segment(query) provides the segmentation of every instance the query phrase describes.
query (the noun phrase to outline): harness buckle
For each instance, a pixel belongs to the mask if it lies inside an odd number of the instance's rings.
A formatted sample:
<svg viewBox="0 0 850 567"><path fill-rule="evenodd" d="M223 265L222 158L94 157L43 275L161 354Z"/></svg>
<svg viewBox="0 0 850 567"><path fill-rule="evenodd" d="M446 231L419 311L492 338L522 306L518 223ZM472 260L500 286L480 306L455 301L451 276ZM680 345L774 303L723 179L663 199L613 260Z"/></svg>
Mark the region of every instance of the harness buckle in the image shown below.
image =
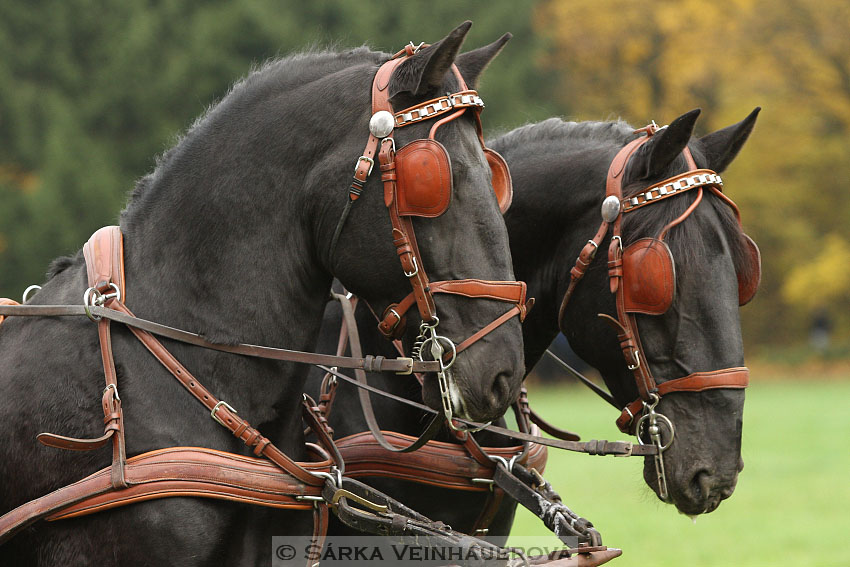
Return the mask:
<svg viewBox="0 0 850 567"><path fill-rule="evenodd" d="M398 371L394 374L398 375L409 375L413 373L413 365L414 361L413 358L401 357L397 357L396 360L400 361L404 361L407 366L406 370Z"/></svg>
<svg viewBox="0 0 850 567"><path fill-rule="evenodd" d="M341 498L345 498L363 506L368 509L381 514L386 514L388 511L388 506L375 503L368 500L354 493L344 489L340 488L335 491L330 504L335 511L338 506L338 503Z"/></svg>
<svg viewBox="0 0 850 567"><path fill-rule="evenodd" d="M418 264L415 256L411 256L412 261L413 265L413 271L409 273L408 272L403 270L404 275L408 278L412 278L418 274L419 270Z"/></svg>
<svg viewBox="0 0 850 567"><path fill-rule="evenodd" d="M118 393L117 387L115 384L111 383L104 388L103 393L104 395L111 388L114 392L114 398L117 402L121 403L121 399Z"/></svg>
<svg viewBox="0 0 850 567"><path fill-rule="evenodd" d="M362 160L369 163L369 169L367 173L366 172L366 177L370 176L374 165L374 159L368 157L363 155L361 155L356 161L354 170L356 174Z"/></svg>
<svg viewBox="0 0 850 567"><path fill-rule="evenodd" d="M634 361L634 365L627 364L627 368L631 371L634 371L640 368L641 363L640 362L639 352L636 350L632 350L632 356Z"/></svg>
<svg viewBox="0 0 850 567"><path fill-rule="evenodd" d="M226 402L222 400L217 403L213 408L210 413L211 417L221 425L227 429L227 425L216 415L219 408L222 406L226 407L229 411L235 414L238 413L235 409Z"/></svg>
<svg viewBox="0 0 850 567"><path fill-rule="evenodd" d="M630 442L629 442L625 444L626 450L624 453L614 453L615 458L616 457L628 457L632 456L632 455L634 444Z"/></svg>

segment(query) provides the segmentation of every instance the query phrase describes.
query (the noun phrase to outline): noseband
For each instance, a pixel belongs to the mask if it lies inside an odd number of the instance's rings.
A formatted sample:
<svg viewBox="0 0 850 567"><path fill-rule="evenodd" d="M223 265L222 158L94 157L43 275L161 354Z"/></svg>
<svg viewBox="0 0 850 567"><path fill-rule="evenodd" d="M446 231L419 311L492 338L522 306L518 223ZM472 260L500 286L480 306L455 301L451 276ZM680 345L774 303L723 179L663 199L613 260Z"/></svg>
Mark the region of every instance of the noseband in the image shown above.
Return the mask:
<svg viewBox="0 0 850 567"><path fill-rule="evenodd" d="M633 373L640 397L625 407L616 422L621 432L635 434L642 445L641 433L645 431L658 450L655 459L659 485L659 496L665 501L669 500L664 474L663 453L673 441L674 429L671 420L654 410L661 397L671 392L699 392L712 389L743 389L749 384L749 370L744 366L697 373L659 383L652 375L638 335L635 314L659 315L664 313L672 302L675 283L675 271L671 254L663 240L670 229L681 223L696 209L706 188L732 207L740 224L740 215L736 205L721 191L722 181L718 174L708 169L698 169L688 148L683 151L690 170L651 186L641 194L624 199L622 195L623 176L630 157L660 129L654 123L634 132L646 134L623 146L610 165L606 183L606 197L602 205L603 222L596 234L582 249L571 272L571 280L562 302L559 315L559 326L564 333L565 308L577 284L581 280L610 228L612 233L608 253L608 270L610 290L616 297L616 318L603 314L599 314L616 329L627 368ZM657 238L646 238L639 240L624 250L621 236L622 214L696 188L699 194L684 213L664 227ZM745 236L751 261L759 267L748 277L739 276L739 303L744 304L752 298L758 285L760 262L758 249L750 238ZM669 430L669 438L665 444L662 440L659 422L665 422Z"/></svg>
<svg viewBox="0 0 850 567"><path fill-rule="evenodd" d="M431 282L427 276L413 228L412 217L434 218L442 214L449 206L452 194L452 173L448 151L433 137L439 127L459 117L470 108L474 111L479 140L491 169L500 203L509 198L511 192L509 171L501 156L484 146L480 115L484 104L476 91L468 89L457 67L453 65L452 69L460 85L460 90L394 113L389 100L388 86L393 72L406 58L415 54L419 48L411 44L380 67L374 79L372 89L372 116L368 141L362 154L357 160L348 200L335 230L330 249L332 257L351 206L360 197L375 163L377 153L384 189L384 203L388 210L392 226L392 237L404 274L410 282L412 293L402 300L387 307L378 325L380 331L386 338L398 338L404 333L406 312L415 304L421 317L420 331L411 356L424 360L427 354L442 365L437 374L445 417L452 428L453 407L450 392L454 388L449 370L457 354L516 315L523 320L528 310L525 282L470 279ZM453 294L471 298L492 299L512 304L511 309L458 345L448 338L437 333L438 319L434 293ZM431 126L428 138L416 140L396 151L392 130L438 117L441 118Z"/></svg>

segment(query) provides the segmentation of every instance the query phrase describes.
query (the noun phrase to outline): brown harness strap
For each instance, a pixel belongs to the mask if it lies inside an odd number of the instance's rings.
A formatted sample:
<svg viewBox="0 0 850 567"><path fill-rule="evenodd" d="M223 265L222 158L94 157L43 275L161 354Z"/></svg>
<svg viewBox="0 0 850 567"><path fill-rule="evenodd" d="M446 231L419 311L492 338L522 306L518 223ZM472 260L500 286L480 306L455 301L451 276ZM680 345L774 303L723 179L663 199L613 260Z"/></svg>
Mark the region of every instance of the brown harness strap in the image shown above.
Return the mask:
<svg viewBox="0 0 850 567"><path fill-rule="evenodd" d="M490 491L478 517L476 519L470 531L470 535L479 536L484 536L488 534L489 528L496 516L504 499L505 491L500 487L491 484Z"/></svg>
<svg viewBox="0 0 850 567"><path fill-rule="evenodd" d="M239 417L235 409L225 402L218 399L208 390L155 338L147 332L130 326L131 331L165 368L202 404L209 410L212 418L251 448L256 456L263 455L290 474L306 484L320 486L323 480L308 472L282 452L245 420ZM129 315L133 315L123 303L115 302L112 308ZM316 432L322 442L330 441L329 436L322 436L321 428ZM326 446L331 448L332 442Z"/></svg>
<svg viewBox="0 0 850 567"><path fill-rule="evenodd" d="M223 352L273 360L342 368L359 368L369 372L394 372L398 374L410 374L414 372L437 372L440 366L438 361L423 361L400 357L396 359L367 355L362 358L346 357L312 353L248 344L228 345L210 342L200 335L125 314L116 310L97 306L89 307L78 305L0 305L0 314L8 316L50 317L55 316L84 316L90 313L95 316L104 318L146 331L152 334L200 347Z"/></svg>
<svg viewBox="0 0 850 567"><path fill-rule="evenodd" d="M328 517L326 507L299 501L304 496L320 497L325 480L315 472L329 474L332 465L343 473L344 463L332 440L326 420L314 403L306 395L302 404L304 418L328 453L316 446L307 446L323 459L317 463L299 463L292 460L235 413L233 408L213 395L149 332L131 325L130 330L179 382L209 410L213 418L252 449L255 455L264 457L273 463L206 449L194 448L166 449L149 453L127 460L124 438L123 415L111 345L110 318L101 316L112 311L136 319L121 300L124 292L122 236L119 227L107 227L98 231L83 248L91 286L85 295L85 314L97 321L101 355L107 384L103 397L105 434L98 439L77 439L46 433L39 434L38 440L48 446L76 450L92 450L113 440L113 463L109 468L33 501L28 502L0 517L0 541L7 539L20 529L42 518L57 519L82 515L130 503L170 496L196 496L217 498L292 509L314 509L314 537L323 540L327 530ZM23 314L40 314L29 306L21 306ZM278 484L268 487L268 480L274 480ZM172 458L176 451L180 451L179 458ZM281 469L288 475L281 477Z"/></svg>
<svg viewBox="0 0 850 567"><path fill-rule="evenodd" d="M84 451L97 449L103 446L111 439L113 444L112 485L114 489L124 488L128 486L125 476L126 446L124 437L123 412L117 386L117 376L112 351L110 324L109 319L100 319L97 323L100 351L106 384L102 398L105 429L101 437L94 439L80 439L45 433L38 434L37 439L44 445L62 449ZM87 298L90 293L107 298L104 304L108 306L126 295L123 265L123 239L119 226L108 226L97 230L83 248L84 256L86 261L89 289L86 293ZM117 297L109 294L113 290L117 293Z"/></svg>
<svg viewBox="0 0 850 567"><path fill-rule="evenodd" d="M442 293L458 295L469 298L490 299L515 304L510 310L461 343L464 349L514 316L518 315L523 322L528 311L533 305L533 299L526 299L527 288L525 282L490 281L477 279L466 279L445 281L430 282L430 293ZM383 335L388 338L396 338L397 330L406 313L415 302L415 295L411 293L397 304L392 304L386 309L383 317L379 322L378 328ZM457 352L462 350L459 344Z"/></svg>
<svg viewBox="0 0 850 567"><path fill-rule="evenodd" d="M656 392L659 397L674 392L698 392L713 389L731 388L736 389L746 388L749 384L749 370L745 367L739 367L706 372L697 372L681 378L672 380L659 384ZM642 410L643 400L639 399L632 402L624 408L621 415L617 420L617 424L621 431L629 431L634 417Z"/></svg>
<svg viewBox="0 0 850 567"><path fill-rule="evenodd" d="M14 536L20 530L41 519L56 520L80 516L141 501L176 496L188 496L220 499L295 510L308 510L314 505L301 497L321 495L322 486L307 485L290 475L282 474L277 466L265 460L197 447L174 447L145 453L128 459L125 470L128 488L116 489L113 485L111 468L106 468L81 480L24 504L0 517L0 544ZM332 464L330 456L316 445L308 445L308 449L318 460L314 462L302 463L306 471L327 472Z"/></svg>
<svg viewBox="0 0 850 567"><path fill-rule="evenodd" d="M370 432L362 432L339 439L336 443L346 463L346 476L356 478L372 476L395 478L450 489L482 492L490 489L486 479L492 479L495 463L488 458L484 463L471 456L463 445L437 441L431 441L416 452L402 454L390 453L380 446ZM534 445L528 456L528 466L543 470L549 453L543 445ZM486 453L509 460L522 450L521 446L508 447L484 447ZM388 441L397 447L404 447L416 438L400 433L386 431L382 433ZM479 483L472 480L479 479Z"/></svg>
<svg viewBox="0 0 850 567"><path fill-rule="evenodd" d="M228 500L284 509L305 510L312 508L312 503L299 497L321 495L322 485L307 485L289 475L283 474L276 465L265 460L200 447L175 447L150 452L128 459L127 476L130 486L127 490L105 492L50 515L47 520L72 518L142 501L175 496L192 496ZM332 465L331 457L314 444L310 449L320 461L304 463L306 470L325 471ZM93 484L92 490L100 491L105 480L106 469L82 480L80 489L87 483Z"/></svg>

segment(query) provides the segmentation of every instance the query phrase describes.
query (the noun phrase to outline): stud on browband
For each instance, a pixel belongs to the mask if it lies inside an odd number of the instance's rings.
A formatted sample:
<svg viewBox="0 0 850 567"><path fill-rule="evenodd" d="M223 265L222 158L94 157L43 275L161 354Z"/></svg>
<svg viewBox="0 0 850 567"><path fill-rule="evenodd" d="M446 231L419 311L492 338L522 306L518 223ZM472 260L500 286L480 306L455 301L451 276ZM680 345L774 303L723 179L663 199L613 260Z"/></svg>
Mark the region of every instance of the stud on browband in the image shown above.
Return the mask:
<svg viewBox="0 0 850 567"><path fill-rule="evenodd" d="M371 117L369 125L370 133L377 138L384 138L390 134L393 130L395 121L393 115L385 109L377 112Z"/></svg>
<svg viewBox="0 0 850 567"><path fill-rule="evenodd" d="M606 197L601 206L601 213L602 219L606 222L611 223L619 216L621 207L620 200L615 196L611 195Z"/></svg>

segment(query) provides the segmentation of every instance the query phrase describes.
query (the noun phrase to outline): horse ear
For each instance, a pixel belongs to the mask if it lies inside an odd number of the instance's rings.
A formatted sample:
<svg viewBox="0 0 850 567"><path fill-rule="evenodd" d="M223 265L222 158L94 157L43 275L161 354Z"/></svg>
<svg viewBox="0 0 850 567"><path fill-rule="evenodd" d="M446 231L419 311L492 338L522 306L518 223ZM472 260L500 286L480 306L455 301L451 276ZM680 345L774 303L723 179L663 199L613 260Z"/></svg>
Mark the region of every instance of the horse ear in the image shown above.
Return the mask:
<svg viewBox="0 0 850 567"><path fill-rule="evenodd" d="M752 131L761 108L757 106L745 119L738 123L706 135L699 139L703 146L708 163L708 167L718 173L722 172L735 158Z"/></svg>
<svg viewBox="0 0 850 567"><path fill-rule="evenodd" d="M508 40L512 39L512 34L507 33L494 42L488 45L459 55L455 62L461 74L469 87L473 89L477 88L479 76L488 65L500 52Z"/></svg>
<svg viewBox="0 0 850 567"><path fill-rule="evenodd" d="M641 150L640 155L644 157L639 163L643 170L638 170L640 179L649 179L661 176L666 170L672 161L683 151L691 137L696 120L700 113L700 109L694 109L677 118L666 127L654 135L652 140L645 144Z"/></svg>
<svg viewBox="0 0 850 567"><path fill-rule="evenodd" d="M389 86L389 94L390 100L400 93L407 92L414 96L422 96L432 92L441 87L445 76L451 67L472 24L471 20L467 21L450 32L448 36L411 56L395 70L392 76Z"/></svg>

